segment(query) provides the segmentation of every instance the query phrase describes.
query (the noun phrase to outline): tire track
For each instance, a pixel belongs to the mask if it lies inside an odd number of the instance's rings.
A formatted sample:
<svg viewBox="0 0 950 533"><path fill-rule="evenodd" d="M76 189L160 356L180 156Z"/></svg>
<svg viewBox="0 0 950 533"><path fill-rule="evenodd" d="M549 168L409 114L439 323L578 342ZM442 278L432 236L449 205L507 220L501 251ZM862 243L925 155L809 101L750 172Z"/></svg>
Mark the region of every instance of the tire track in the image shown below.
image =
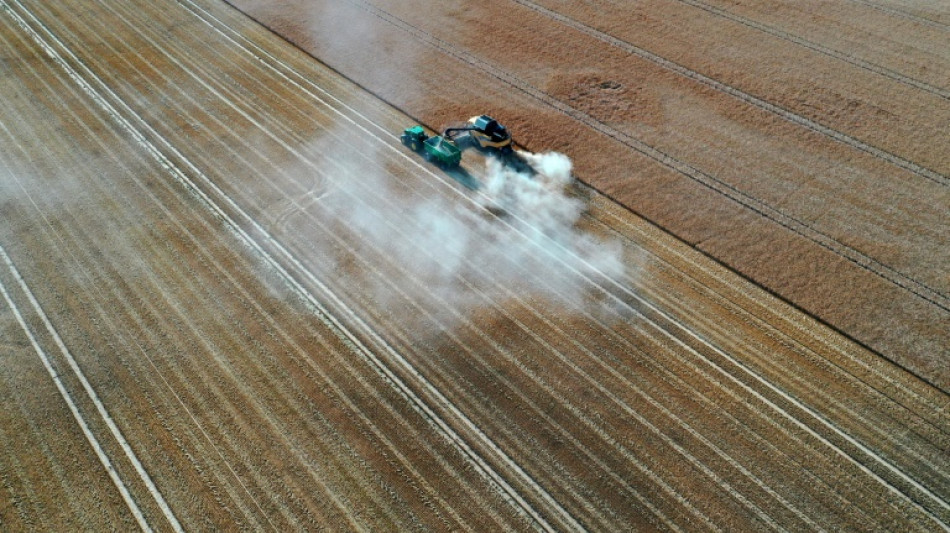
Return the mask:
<svg viewBox="0 0 950 533"><path fill-rule="evenodd" d="M301 110L301 113L304 113L306 111ZM276 125L279 126L279 125L280 124ZM271 129L273 129L272 127Z"/></svg>
<svg viewBox="0 0 950 533"><path fill-rule="evenodd" d="M109 154L114 160L118 161L120 159L112 153L113 147L103 144L96 133L89 129L84 120L74 114L72 110L64 103L58 95L58 92L45 83L42 77L37 74L33 67L28 65L27 67L31 70L36 78L37 82L43 85L47 88L47 93L53 98L58 100L61 108L67 110L77 124L83 127L87 134L86 138L93 139L97 142L99 147L104 153ZM60 245L66 250L77 266L80 264L69 247L55 231L55 229L46 219L46 226L57 235ZM143 350L140 345L137 344L138 349L145 359L147 359L152 366L152 370L163 379L168 386L163 376L154 365L148 353ZM101 316L109 316L102 310L100 302L109 301L119 301L124 303L124 300L120 299L113 300L102 298L92 301L100 311ZM215 447L202 426L198 425L198 429L206 438L211 446ZM124 168L127 175L132 176L136 176L136 171L126 166ZM76 160L70 168L82 168L84 162ZM100 290L99 285L92 282L87 273L86 274L89 284L97 290ZM118 333L118 328L112 323L112 330L118 339L122 337ZM240 480L235 474L232 466L225 461L228 468L240 484ZM10 131L3 128L11 139L16 139ZM172 389L171 391L176 397L183 408L187 409ZM25 123L31 123L32 120L39 120L35 118L25 119ZM111 191L103 191L103 197L107 197ZM67 90L71 90L70 84L65 84ZM252 500L259 509L259 504L251 497ZM53 157L52 154L49 154L47 148L47 157ZM44 143L39 142L38 145L46 147ZM91 244L89 249L95 248L95 244ZM194 416L189 412L190 417L194 420ZM84 268L79 270L85 273ZM247 492L246 486L244 491ZM221 455L222 460L225 459ZM40 207L36 206L37 210ZM68 154L71 156L74 154ZM220 451L218 453L220 457Z"/></svg>
<svg viewBox="0 0 950 533"><path fill-rule="evenodd" d="M253 152L253 147L252 150ZM238 157L240 157L239 155ZM118 53L118 52L117 51L117 53ZM223 98L223 97L222 96L222 98ZM249 164L249 163L248 162L248 164Z"/></svg>
<svg viewBox="0 0 950 533"><path fill-rule="evenodd" d="M249 146L248 147L249 150L253 150L253 147ZM240 157L239 155L235 153L236 154L232 154L236 157Z"/></svg>
<svg viewBox="0 0 950 533"><path fill-rule="evenodd" d="M93 402L100 417L104 422L170 525L174 531L183 531L176 517L146 471L94 390L63 341L1 245L0 256L4 261L65 359L73 373L79 380L89 399ZM31 341L60 390L90 443L95 449L103 465L109 472L130 508L142 529L150 529L141 512L132 500L128 490L118 477L107 457L85 423L52 367L47 357L24 324L24 328L30 337ZM21 28L30 33L29 29L18 16L4 2L1 6ZM14 140L8 129L3 125L4 131Z"/></svg>
<svg viewBox="0 0 950 533"><path fill-rule="evenodd" d="M303 111L302 110L302 112L303 112Z"/></svg>
<svg viewBox="0 0 950 533"><path fill-rule="evenodd" d="M107 191L103 191L104 195L108 197L108 193ZM130 175L134 175L130 168L129 171ZM95 248L94 244L90 243L91 244L90 248ZM121 299L114 300L117 301L124 301L124 299L119 298ZM101 300L104 301L113 301L111 300ZM167 210L165 214L168 214ZM148 192L147 189L146 192ZM131 201L130 204L132 203ZM141 300L144 301L146 300Z"/></svg>
<svg viewBox="0 0 950 533"><path fill-rule="evenodd" d="M234 155L237 157L241 157L239 155L235 153ZM253 150L253 147L249 147L251 146L247 147L251 150ZM263 127L259 125L257 125L260 127Z"/></svg>
<svg viewBox="0 0 950 533"><path fill-rule="evenodd" d="M152 532L152 530L134 499L91 430L53 366L50 357L40 345L10 295L4 283L0 279L0 293L15 316L19 325L27 336L31 346L43 363L61 396L68 406L73 416L99 460L113 482L142 531ZM36 302L22 278L11 261L4 248L0 244L0 256L3 260L7 269L27 297L36 312L47 325L48 321ZM59 347L61 341L56 334L54 339ZM54 329L49 332L54 335Z"/></svg>
<svg viewBox="0 0 950 533"><path fill-rule="evenodd" d="M889 15L906 19L924 25L950 32L950 25L945 24L931 19L908 13L899 9L880 4L876 2L872 2L864 0L850 0L851 2L883 12Z"/></svg>
<svg viewBox="0 0 950 533"><path fill-rule="evenodd" d="M679 259L693 271L702 273L704 280L699 282L706 287L714 280L716 285L725 287L734 294L749 295L745 297L756 304L759 310L794 328L797 333L794 341L806 347L846 373L865 383L874 390L880 391L887 398L898 403L917 416L942 412L945 408L940 405L948 405L947 394L917 378L910 383L905 379L899 379L905 372L896 372L889 362L885 365L857 357L847 348L836 342L829 342L829 335L817 336L813 326L786 313L779 312L774 304L752 296L749 290L725 279L721 279L697 262L687 257L684 253L669 246L662 246L663 250ZM643 236L636 241L660 242L626 219L627 212L617 212L616 208L601 211L625 230L619 232L631 231ZM930 417L927 422L944 434L950 434L950 420ZM759 318L760 323L768 327L773 321ZM830 347L834 353L829 354L820 347ZM719 294L716 289L710 288L711 293ZM668 262L670 269L678 268ZM730 303L738 305L734 300L728 299ZM890 369L890 373L885 372L884 368ZM659 255L654 256L663 260Z"/></svg>

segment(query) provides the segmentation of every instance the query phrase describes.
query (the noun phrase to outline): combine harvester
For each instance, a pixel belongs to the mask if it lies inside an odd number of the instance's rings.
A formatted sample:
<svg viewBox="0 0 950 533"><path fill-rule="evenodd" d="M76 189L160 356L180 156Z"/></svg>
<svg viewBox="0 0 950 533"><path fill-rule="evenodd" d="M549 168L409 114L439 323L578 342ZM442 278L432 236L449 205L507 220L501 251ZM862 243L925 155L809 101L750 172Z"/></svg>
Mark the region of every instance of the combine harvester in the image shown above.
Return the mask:
<svg viewBox="0 0 950 533"><path fill-rule="evenodd" d="M422 126L416 125L406 129L401 136L402 143L413 150L422 154L425 159L444 169L453 169L459 165L462 151L468 148L475 148L484 153L498 157L507 164L515 159L520 160L513 152L511 136L506 127L487 115L473 117L463 126L449 127L440 135L428 137Z"/></svg>

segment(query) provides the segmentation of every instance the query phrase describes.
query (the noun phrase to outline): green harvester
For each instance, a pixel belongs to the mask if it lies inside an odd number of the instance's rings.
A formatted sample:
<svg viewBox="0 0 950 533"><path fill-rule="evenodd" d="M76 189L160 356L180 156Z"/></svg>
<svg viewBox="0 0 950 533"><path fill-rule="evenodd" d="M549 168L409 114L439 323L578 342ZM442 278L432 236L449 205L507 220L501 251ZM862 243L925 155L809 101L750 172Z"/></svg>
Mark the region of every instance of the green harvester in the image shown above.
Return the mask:
<svg viewBox="0 0 950 533"><path fill-rule="evenodd" d="M415 151L421 153L426 160L444 169L456 168L461 162L461 150L455 142L442 136L436 136L428 137L422 126L416 125L404 130L400 138L403 144Z"/></svg>

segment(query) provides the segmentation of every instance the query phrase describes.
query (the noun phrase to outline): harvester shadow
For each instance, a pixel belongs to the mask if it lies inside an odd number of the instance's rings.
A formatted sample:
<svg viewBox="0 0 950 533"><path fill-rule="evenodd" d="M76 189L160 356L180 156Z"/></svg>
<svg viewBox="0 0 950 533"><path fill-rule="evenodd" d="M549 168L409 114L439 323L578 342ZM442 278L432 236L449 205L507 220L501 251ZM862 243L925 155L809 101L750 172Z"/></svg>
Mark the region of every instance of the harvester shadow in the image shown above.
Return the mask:
<svg viewBox="0 0 950 533"><path fill-rule="evenodd" d="M478 190L481 185L478 179L465 169L462 167L457 167L450 169L443 169L444 173L465 187L471 190Z"/></svg>

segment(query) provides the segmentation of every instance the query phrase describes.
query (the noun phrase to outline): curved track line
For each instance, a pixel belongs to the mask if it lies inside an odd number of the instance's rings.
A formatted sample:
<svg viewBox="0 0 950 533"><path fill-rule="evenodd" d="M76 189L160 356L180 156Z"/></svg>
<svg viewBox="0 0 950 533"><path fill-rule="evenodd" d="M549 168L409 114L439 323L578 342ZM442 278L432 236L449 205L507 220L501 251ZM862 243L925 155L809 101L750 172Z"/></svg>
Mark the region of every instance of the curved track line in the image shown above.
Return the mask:
<svg viewBox="0 0 950 533"><path fill-rule="evenodd" d="M295 292L311 305L321 320L358 354L368 360L386 380L395 386L407 400L471 461L474 467L502 491L509 502L519 508L542 529L554 531L553 527L500 475L447 423L440 417L396 374L317 300L315 296L307 289L209 196L205 193L173 162L111 104L93 86L16 14L14 16L49 56L67 72L100 107L122 127L164 168L177 180L194 193L214 212L224 220L240 238L274 268ZM382 348L430 395L472 434L558 514L563 522L578 530L583 529L559 504L435 387L416 371L414 367L380 337L321 282L303 268L298 259L292 255L262 227L236 204L207 177L140 117L88 68L38 20L29 15L33 20L95 83L151 136L160 141L234 211L244 219L300 274L306 278L377 345ZM5 1L1 0L3 8L12 13ZM18 0L11 0L28 13Z"/></svg>
<svg viewBox="0 0 950 533"><path fill-rule="evenodd" d="M12 311L34 350L42 361L43 365L54 382L58 391L67 404L74 418L80 427L84 435L96 454L100 462L107 472L142 531L151 532L152 530L128 489L92 432L50 361L49 357L39 344L4 285L0 279L0 290L8 306ZM0 254L11 273L23 289L25 285L2 246L0 246ZM37 309L38 313L42 313L42 309Z"/></svg>

